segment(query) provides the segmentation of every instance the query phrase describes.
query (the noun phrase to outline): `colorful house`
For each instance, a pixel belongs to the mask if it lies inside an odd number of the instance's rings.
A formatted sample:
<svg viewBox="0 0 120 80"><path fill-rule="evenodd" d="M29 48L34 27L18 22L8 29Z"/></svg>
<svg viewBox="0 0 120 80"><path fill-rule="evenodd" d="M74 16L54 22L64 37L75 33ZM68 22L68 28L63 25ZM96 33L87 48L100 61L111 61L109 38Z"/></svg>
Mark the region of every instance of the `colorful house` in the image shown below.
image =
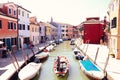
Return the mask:
<svg viewBox="0 0 120 80"><path fill-rule="evenodd" d="M18 43L17 41L18 37L17 39L18 34L17 21L17 8L15 4L11 2L12 3L4 3L0 4L0 40L4 42L4 44L2 45L7 46L7 49L11 50L12 48L16 48L16 47Z"/></svg>
<svg viewBox="0 0 120 80"><path fill-rule="evenodd" d="M108 13L110 24L110 30L111 34L109 35L110 39L109 38L110 48L113 52L114 55L115 53L115 58L120 59L120 0L111 0L110 5L109 3L109 8Z"/></svg>
<svg viewBox="0 0 120 80"><path fill-rule="evenodd" d="M17 13L18 17L18 46L19 50L21 47L21 38L23 38L23 42L22 45L23 43L23 48L27 48L27 45L30 41L30 28L29 24L30 26L29 15L31 12L30 11L22 7L23 6L15 5L17 6L18 14Z"/></svg>
<svg viewBox="0 0 120 80"><path fill-rule="evenodd" d="M46 28L47 27L45 27L43 22L40 21L39 23L40 27L40 42L43 43L46 41L46 30L45 32Z"/></svg>
<svg viewBox="0 0 120 80"><path fill-rule="evenodd" d="M79 30L78 26L73 26L73 38L78 38L79 36Z"/></svg>
<svg viewBox="0 0 120 80"><path fill-rule="evenodd" d="M40 34L39 27L40 29L39 24L37 21L37 18L35 17L30 17L30 42L34 45L35 45L39 44L40 40Z"/></svg>
<svg viewBox="0 0 120 80"><path fill-rule="evenodd" d="M56 39L57 35L57 31L56 33L57 29L57 28L49 23L48 22L44 22L45 29L46 39L47 40L52 40Z"/></svg>
<svg viewBox="0 0 120 80"><path fill-rule="evenodd" d="M83 22L79 25L78 25L80 29L84 42L85 43L89 41L89 43L94 44L99 44L100 42L101 37L104 35L104 27L106 26L102 26L105 24L99 20L99 17L89 17L91 18L86 18L86 21Z"/></svg>
<svg viewBox="0 0 120 80"><path fill-rule="evenodd" d="M64 40L68 40L72 38L73 38L73 26L69 24L65 23L58 23L57 21L57 23L61 28L60 27L61 31L61 38Z"/></svg>

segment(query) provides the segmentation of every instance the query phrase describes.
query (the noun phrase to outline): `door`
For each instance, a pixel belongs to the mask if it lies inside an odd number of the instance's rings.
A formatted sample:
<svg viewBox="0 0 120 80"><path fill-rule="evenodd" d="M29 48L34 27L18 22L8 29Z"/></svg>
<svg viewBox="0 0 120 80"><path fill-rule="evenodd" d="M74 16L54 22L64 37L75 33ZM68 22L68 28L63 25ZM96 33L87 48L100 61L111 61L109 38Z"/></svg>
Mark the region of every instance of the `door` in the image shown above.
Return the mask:
<svg viewBox="0 0 120 80"><path fill-rule="evenodd" d="M5 40L7 48L7 49L11 50L11 39L10 38L6 38Z"/></svg>

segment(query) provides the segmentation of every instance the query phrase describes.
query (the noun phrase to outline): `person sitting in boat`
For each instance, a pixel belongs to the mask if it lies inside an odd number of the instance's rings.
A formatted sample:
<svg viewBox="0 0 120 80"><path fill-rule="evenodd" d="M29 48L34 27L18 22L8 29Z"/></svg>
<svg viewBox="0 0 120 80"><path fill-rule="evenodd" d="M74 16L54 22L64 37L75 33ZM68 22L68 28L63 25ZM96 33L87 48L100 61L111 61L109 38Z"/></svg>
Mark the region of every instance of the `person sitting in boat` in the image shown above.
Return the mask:
<svg viewBox="0 0 120 80"><path fill-rule="evenodd" d="M61 62L60 65L60 71L63 72L64 71L63 62Z"/></svg>
<svg viewBox="0 0 120 80"><path fill-rule="evenodd" d="M59 71L60 67L60 57L58 55L57 60L57 71Z"/></svg>
<svg viewBox="0 0 120 80"><path fill-rule="evenodd" d="M84 56L79 52L76 57L76 59L81 60L83 60Z"/></svg>

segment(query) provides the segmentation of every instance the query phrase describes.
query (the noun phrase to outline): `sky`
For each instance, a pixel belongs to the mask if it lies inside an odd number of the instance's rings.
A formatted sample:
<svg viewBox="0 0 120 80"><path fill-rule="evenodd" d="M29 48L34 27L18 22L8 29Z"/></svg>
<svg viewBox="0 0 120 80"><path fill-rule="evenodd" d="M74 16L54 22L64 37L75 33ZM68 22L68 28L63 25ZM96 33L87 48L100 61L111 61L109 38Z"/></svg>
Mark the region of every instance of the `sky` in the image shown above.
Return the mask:
<svg viewBox="0 0 120 80"><path fill-rule="evenodd" d="M74 25L78 25L82 22L86 20L87 17L100 17L101 20L103 20L105 15L106 17L107 15L108 6L111 0L0 0L0 2L4 3L10 1L8 2L13 2L17 4L22 6L24 8L30 11L31 11L30 17L31 16L36 16L39 23L39 21L47 22L50 22L52 16L53 20L53 21L58 22L66 23Z"/></svg>

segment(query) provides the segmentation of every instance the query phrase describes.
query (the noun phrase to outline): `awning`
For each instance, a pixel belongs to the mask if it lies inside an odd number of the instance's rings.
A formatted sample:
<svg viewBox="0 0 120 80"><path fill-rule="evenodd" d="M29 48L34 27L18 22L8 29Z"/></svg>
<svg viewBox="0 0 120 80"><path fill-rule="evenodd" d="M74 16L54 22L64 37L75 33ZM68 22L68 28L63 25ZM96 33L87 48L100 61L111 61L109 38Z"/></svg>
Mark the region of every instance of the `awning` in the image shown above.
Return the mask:
<svg viewBox="0 0 120 80"><path fill-rule="evenodd" d="M5 42L0 41L0 44L3 44Z"/></svg>

